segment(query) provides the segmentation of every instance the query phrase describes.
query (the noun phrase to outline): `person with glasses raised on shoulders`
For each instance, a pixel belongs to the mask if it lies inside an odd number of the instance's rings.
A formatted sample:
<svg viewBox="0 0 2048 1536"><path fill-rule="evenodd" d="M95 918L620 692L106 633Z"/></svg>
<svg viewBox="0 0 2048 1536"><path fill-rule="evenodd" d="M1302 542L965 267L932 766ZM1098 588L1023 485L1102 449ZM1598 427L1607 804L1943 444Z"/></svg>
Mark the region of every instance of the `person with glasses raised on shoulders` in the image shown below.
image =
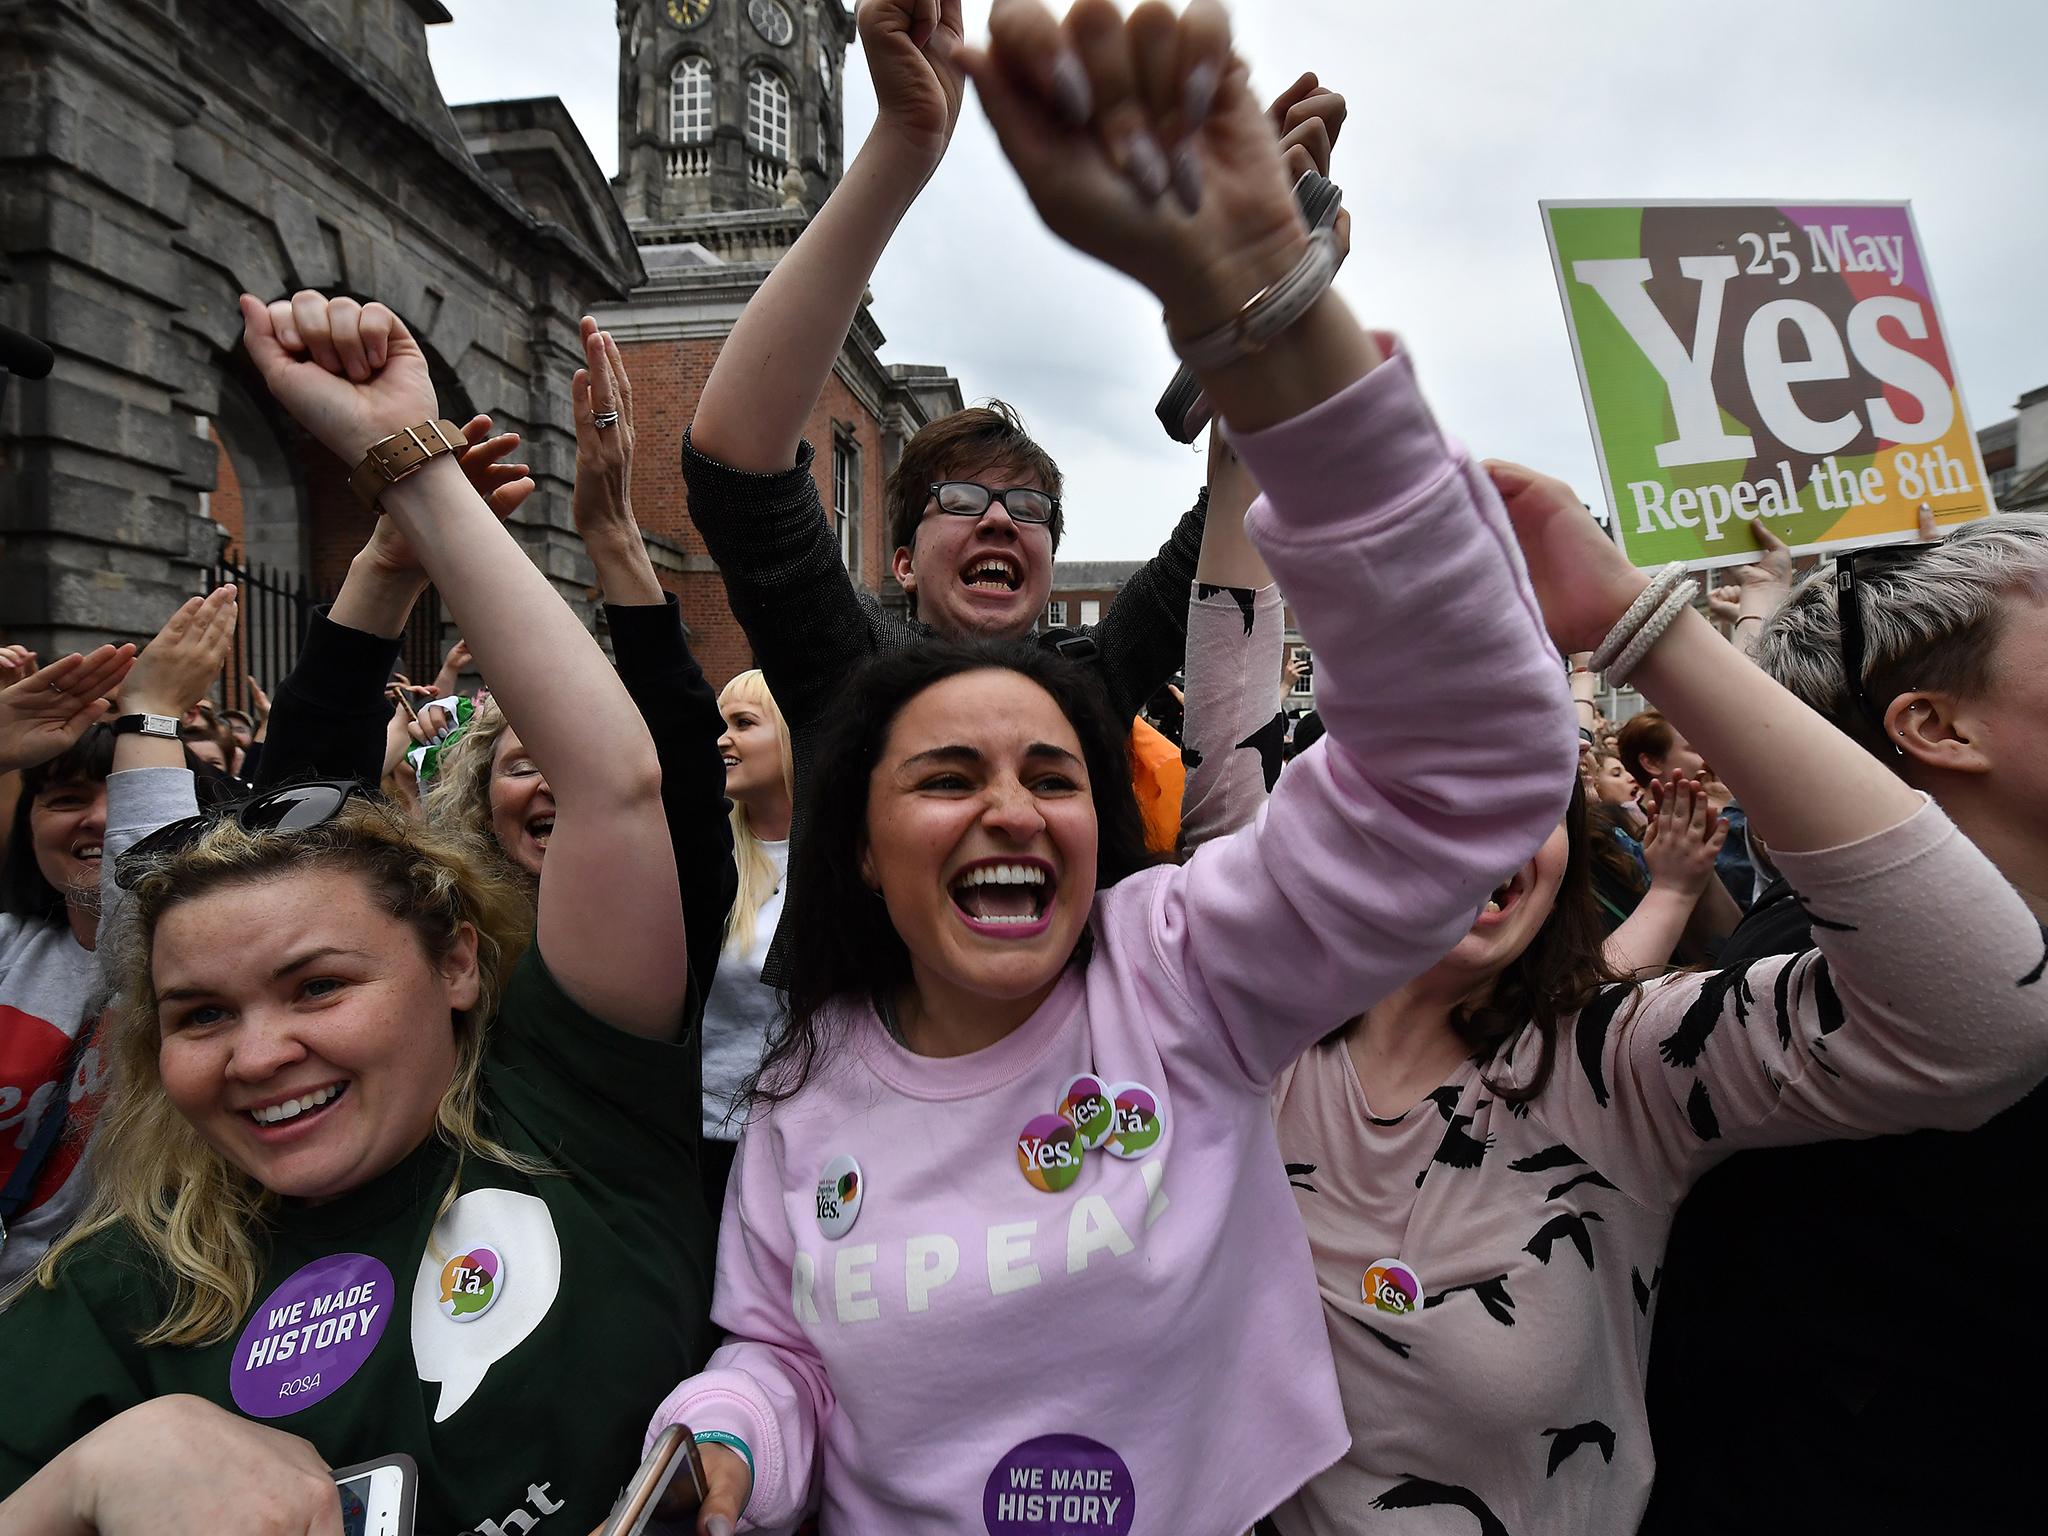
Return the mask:
<svg viewBox="0 0 2048 1536"><path fill-rule="evenodd" d="M418 1528L592 1530L634 1468L638 1426L705 1345L711 1233L697 1188L693 1053L676 1043L694 1010L675 860L666 830L657 755L642 717L597 645L460 471L461 432L440 417L424 353L388 308L305 294L269 305L242 298L248 355L284 408L360 477L436 585L557 802L536 904L471 837L425 825L344 780L289 787L168 827L116 865L131 911L119 942L115 1077L91 1207L0 1325L10 1387L0 1401L0 1531L289 1530L340 1535L332 1468L403 1452L418 1464ZM315 310L327 347L308 351Z"/></svg>

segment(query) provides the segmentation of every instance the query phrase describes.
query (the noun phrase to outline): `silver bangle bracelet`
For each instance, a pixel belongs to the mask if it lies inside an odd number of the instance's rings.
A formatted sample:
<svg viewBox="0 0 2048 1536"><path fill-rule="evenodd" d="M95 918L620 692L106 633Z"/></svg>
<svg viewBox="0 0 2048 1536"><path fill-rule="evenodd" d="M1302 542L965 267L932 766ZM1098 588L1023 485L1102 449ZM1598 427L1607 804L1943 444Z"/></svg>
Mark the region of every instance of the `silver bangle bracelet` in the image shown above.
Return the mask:
<svg viewBox="0 0 2048 1536"><path fill-rule="evenodd" d="M1334 233L1328 226L1310 232L1306 251L1289 273L1258 292L1224 325L1190 341L1175 337L1168 323L1168 341L1185 363L1198 370L1218 369L1258 352L1303 317L1333 282L1340 261Z"/></svg>
<svg viewBox="0 0 2048 1536"><path fill-rule="evenodd" d="M1652 616L1635 635L1609 670L1610 683L1621 686L1653 647L1692 604L1699 591L1699 583L1689 578L1670 593Z"/></svg>
<svg viewBox="0 0 2048 1536"><path fill-rule="evenodd" d="M1661 568L1615 624L1589 659L1589 670L1605 672L1645 622L1684 577L1683 563L1674 561Z"/></svg>

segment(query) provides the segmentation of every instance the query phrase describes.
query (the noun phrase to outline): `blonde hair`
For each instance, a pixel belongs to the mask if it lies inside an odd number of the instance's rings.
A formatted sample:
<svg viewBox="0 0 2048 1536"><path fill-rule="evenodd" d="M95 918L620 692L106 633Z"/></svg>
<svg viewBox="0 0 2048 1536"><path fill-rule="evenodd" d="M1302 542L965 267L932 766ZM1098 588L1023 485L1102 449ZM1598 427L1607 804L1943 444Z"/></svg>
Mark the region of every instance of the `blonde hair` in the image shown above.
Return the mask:
<svg viewBox="0 0 2048 1536"><path fill-rule="evenodd" d="M422 789L422 802L429 821L473 839L484 848L497 848L491 820L490 783L496 746L510 724L493 699L478 703L463 736L438 756L436 771Z"/></svg>
<svg viewBox="0 0 2048 1536"><path fill-rule="evenodd" d="M758 913L779 885L780 874L761 845L746 805L734 798L729 812L738 878L737 890L726 923L724 949L737 953L745 952L755 942ZM759 668L736 674L719 693L718 706L722 714L732 705L750 706L760 711L774 726L781 753L781 774L786 795L794 803L793 754L788 727Z"/></svg>
<svg viewBox="0 0 2048 1536"><path fill-rule="evenodd" d="M499 876L471 839L420 824L377 802L351 801L328 823L288 834L246 832L232 818L215 823L189 848L168 854L141 879L101 946L117 993L107 1035L115 1082L95 1145L95 1192L79 1223L44 1256L34 1276L46 1289L54 1285L62 1257L99 1233L121 1226L159 1261L175 1287L166 1315L140 1343L190 1346L223 1339L252 1304L261 1272L259 1232L279 1198L212 1148L164 1094L159 1068L160 1027L151 963L156 926L169 909L223 887L283 878L309 869L349 871L365 881L381 909L412 928L428 955L438 961L450 951L467 925L477 933L478 998L474 1008L452 1015L457 1063L436 1112L435 1132L458 1153L455 1176L442 1200L443 1213L459 1189L462 1157L471 1154L533 1174L548 1170L498 1144L479 1126L479 1093L486 1037L512 967L531 939L531 907L521 889Z"/></svg>

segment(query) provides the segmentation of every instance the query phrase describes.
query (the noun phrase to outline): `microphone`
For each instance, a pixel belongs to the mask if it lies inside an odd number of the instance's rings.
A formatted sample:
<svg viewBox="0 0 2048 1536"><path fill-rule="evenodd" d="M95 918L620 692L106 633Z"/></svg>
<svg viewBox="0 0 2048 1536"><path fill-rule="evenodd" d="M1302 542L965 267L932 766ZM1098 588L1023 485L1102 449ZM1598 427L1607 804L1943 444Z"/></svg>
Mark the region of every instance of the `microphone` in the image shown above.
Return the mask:
<svg viewBox="0 0 2048 1536"><path fill-rule="evenodd" d="M54 354L48 346L29 335L0 324L0 372L11 373L25 379L40 379L48 375L54 365Z"/></svg>

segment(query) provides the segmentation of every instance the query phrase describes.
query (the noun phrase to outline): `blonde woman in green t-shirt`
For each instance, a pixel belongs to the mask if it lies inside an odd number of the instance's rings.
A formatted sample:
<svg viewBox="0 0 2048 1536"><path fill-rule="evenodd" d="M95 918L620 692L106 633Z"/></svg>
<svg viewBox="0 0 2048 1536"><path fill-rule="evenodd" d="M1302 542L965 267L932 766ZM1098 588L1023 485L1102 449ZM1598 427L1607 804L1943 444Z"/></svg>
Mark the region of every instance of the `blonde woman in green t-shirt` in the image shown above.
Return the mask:
<svg viewBox="0 0 2048 1536"><path fill-rule="evenodd" d="M379 507L438 588L557 803L528 946L524 893L488 874L476 848L338 784L283 787L230 812L174 823L116 868L135 910L121 943L125 1004L112 1046L119 1064L95 1207L0 1325L10 1384L0 1407L0 1531L286 1529L337 1534L340 1508L327 1469L402 1451L419 1464L418 1527L591 1529L631 1470L639 1426L703 1348L711 1235L695 1189L692 1055L676 1043L691 1011L683 918L653 743L638 711L592 639L466 480L450 452L383 488ZM346 465L397 434L432 439L440 412L422 351L390 310L303 292L287 302L242 301L247 351L280 403Z"/></svg>

